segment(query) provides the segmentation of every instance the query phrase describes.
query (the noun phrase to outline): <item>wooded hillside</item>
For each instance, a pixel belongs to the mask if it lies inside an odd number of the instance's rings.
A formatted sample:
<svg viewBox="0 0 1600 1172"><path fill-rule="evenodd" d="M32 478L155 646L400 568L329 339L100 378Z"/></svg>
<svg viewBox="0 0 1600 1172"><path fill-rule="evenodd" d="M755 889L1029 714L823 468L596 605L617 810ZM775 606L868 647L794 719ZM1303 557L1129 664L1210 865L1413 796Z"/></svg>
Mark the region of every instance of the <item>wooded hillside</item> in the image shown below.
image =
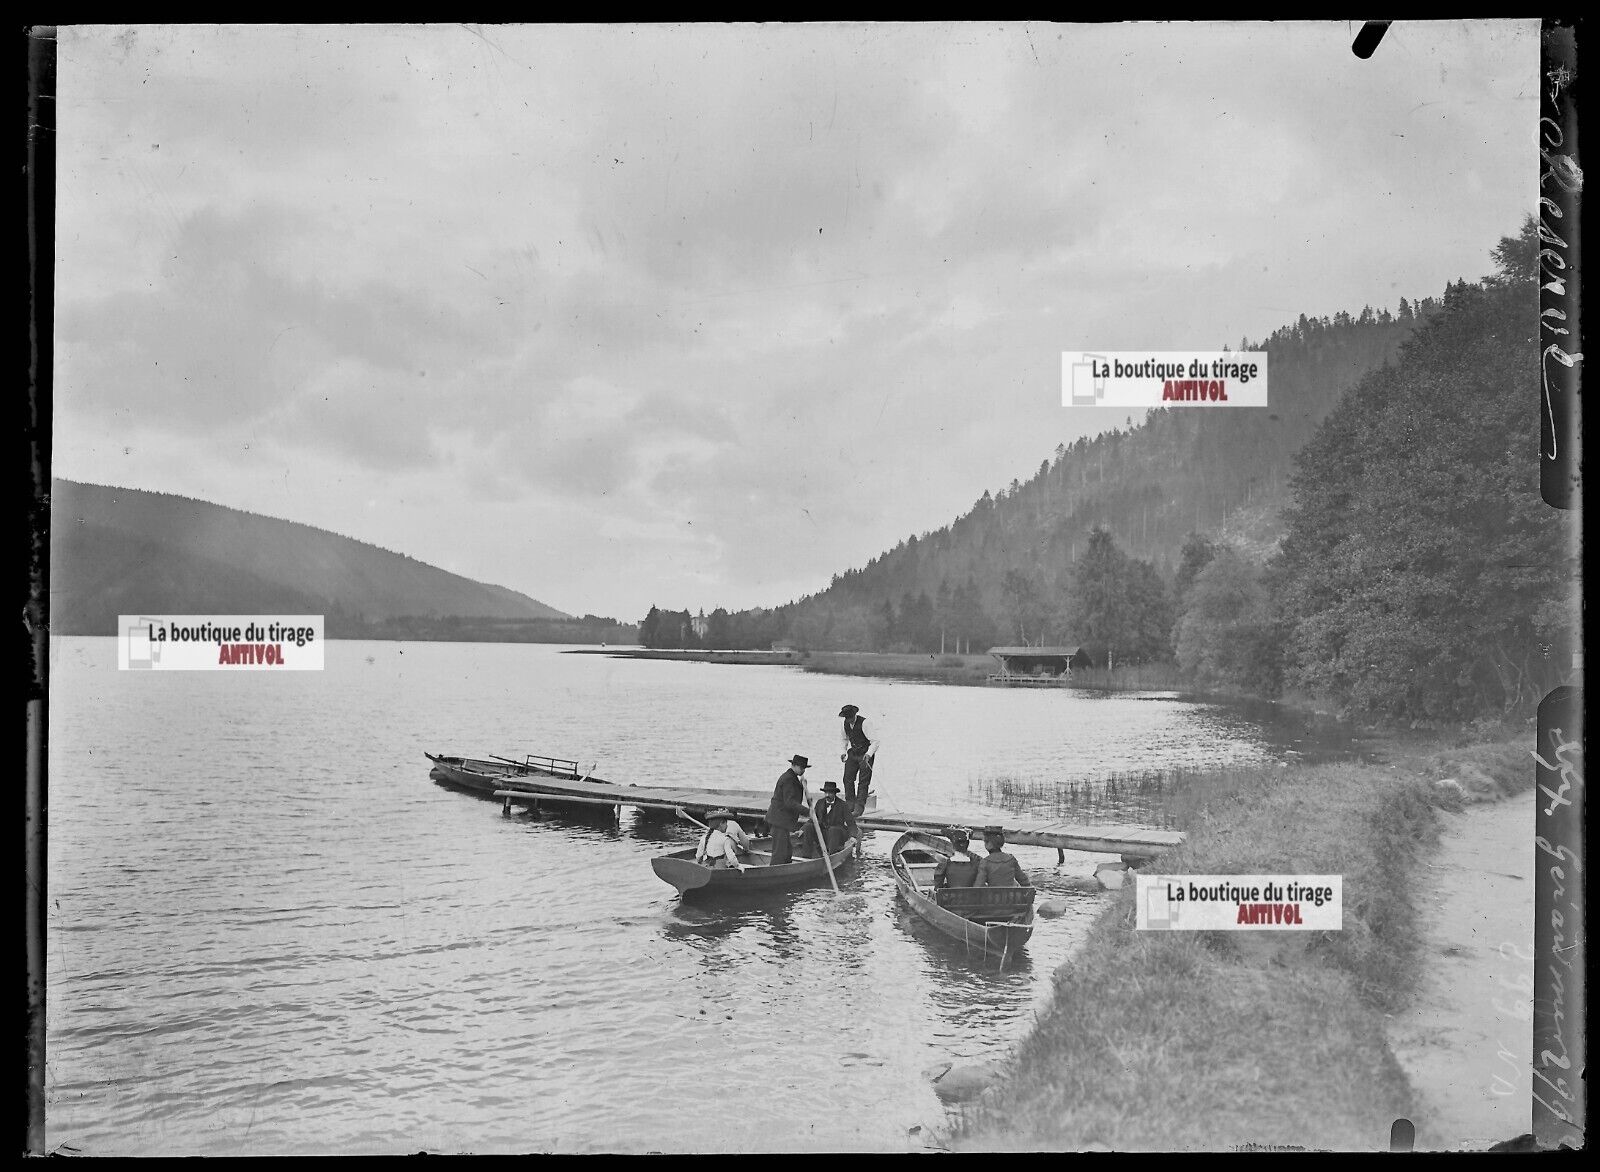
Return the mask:
<svg viewBox="0 0 1600 1172"><path fill-rule="evenodd" d="M439 619L447 616L564 624L572 617L513 590L477 582L403 555L313 527L167 494L57 480L52 491L50 613L53 633L115 635L118 614L324 614L334 636L409 617Z"/></svg>

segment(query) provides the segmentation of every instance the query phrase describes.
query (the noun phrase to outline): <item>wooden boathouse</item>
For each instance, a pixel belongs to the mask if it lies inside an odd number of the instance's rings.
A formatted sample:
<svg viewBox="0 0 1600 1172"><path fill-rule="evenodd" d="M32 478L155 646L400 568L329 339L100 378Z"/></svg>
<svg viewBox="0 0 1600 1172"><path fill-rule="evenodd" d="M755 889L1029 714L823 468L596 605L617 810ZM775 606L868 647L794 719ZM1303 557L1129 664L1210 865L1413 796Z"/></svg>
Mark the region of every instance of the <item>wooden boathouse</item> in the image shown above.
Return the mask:
<svg viewBox="0 0 1600 1172"><path fill-rule="evenodd" d="M989 654L998 661L999 671L987 677L989 682L1012 686L1050 686L1068 682L1073 671L1093 666L1091 658L1082 647L1062 647L998 646L990 649Z"/></svg>

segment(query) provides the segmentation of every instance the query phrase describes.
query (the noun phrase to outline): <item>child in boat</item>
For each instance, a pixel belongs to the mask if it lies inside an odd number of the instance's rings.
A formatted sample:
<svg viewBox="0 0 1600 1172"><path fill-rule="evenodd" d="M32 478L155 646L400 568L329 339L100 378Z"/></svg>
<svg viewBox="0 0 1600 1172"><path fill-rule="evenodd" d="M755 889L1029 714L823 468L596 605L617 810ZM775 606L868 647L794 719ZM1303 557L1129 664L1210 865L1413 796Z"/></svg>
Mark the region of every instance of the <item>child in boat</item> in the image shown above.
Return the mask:
<svg viewBox="0 0 1600 1172"><path fill-rule="evenodd" d="M987 855L979 864L975 887L1027 887L1032 885L1015 857L1004 851L1005 839L1003 829L998 826L991 826L984 829L984 838Z"/></svg>
<svg viewBox="0 0 1600 1172"><path fill-rule="evenodd" d="M740 861L738 853L748 851L748 839L731 812L725 809L711 811L707 818L707 828L701 838L696 854L696 861L712 867L733 867L743 871L748 865Z"/></svg>
<svg viewBox="0 0 1600 1172"><path fill-rule="evenodd" d="M971 886L975 880L980 862L977 856L971 851L969 837L966 831L959 828L951 827L944 830L945 837L950 840L955 852L952 856L941 859L934 871L934 885L936 889Z"/></svg>

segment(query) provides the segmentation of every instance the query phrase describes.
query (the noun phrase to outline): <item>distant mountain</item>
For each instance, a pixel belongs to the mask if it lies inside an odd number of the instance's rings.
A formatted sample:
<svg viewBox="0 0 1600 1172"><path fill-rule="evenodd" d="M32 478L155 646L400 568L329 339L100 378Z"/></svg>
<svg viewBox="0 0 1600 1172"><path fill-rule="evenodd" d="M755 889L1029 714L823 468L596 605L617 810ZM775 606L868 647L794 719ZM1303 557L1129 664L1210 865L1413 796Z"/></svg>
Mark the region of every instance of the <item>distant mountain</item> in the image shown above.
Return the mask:
<svg viewBox="0 0 1600 1172"><path fill-rule="evenodd" d="M581 621L508 588L481 583L378 547L317 528L172 495L56 479L51 501L50 615L53 634L115 635L118 614L324 614L330 636L361 634L402 619L478 619L571 635L555 625Z"/></svg>

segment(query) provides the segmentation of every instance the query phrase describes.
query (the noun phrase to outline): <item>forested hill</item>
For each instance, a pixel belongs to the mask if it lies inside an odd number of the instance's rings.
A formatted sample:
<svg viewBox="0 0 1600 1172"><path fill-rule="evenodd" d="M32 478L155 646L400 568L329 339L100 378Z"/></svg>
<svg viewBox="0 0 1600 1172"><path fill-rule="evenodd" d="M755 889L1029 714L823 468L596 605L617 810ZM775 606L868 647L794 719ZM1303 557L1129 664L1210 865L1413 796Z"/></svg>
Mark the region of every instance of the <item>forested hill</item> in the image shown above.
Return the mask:
<svg viewBox="0 0 1600 1172"><path fill-rule="evenodd" d="M1261 343L1241 341L1238 349L1265 349L1270 357L1269 408L1177 408L1152 411L1141 424L1055 447L1026 481L1014 480L994 496L986 491L969 512L936 532L911 537L862 568L836 576L829 589L785 608L790 636L809 646L846 647L903 644L910 649L934 650L954 632L973 642L1068 639L1059 602L1093 527L1104 527L1126 555L1148 561L1169 582L1178 567L1185 538L1198 531L1263 555L1281 535L1280 513L1287 500L1292 459L1351 386L1392 359L1421 321L1437 312L1439 303L1429 298L1414 306L1403 299L1397 314L1369 309L1322 319L1301 318Z"/></svg>
<svg viewBox="0 0 1600 1172"><path fill-rule="evenodd" d="M330 634L373 633L364 628L403 619L442 619L448 616L506 622L564 623L570 616L511 589L481 583L387 550L317 528L172 495L56 479L51 500L51 630L57 634L115 635L118 614L324 614Z"/></svg>

